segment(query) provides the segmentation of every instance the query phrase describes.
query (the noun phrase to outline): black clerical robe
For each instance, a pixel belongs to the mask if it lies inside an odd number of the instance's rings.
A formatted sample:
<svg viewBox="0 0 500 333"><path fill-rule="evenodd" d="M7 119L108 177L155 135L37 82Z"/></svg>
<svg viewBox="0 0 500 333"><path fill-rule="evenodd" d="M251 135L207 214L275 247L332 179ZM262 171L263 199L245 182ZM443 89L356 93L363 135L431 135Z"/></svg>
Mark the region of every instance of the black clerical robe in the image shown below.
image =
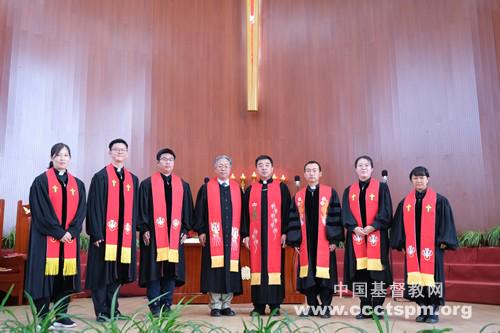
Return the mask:
<svg viewBox="0 0 500 333"><path fill-rule="evenodd" d="M201 292L222 293L233 293L237 295L242 293L241 271L235 272L230 272L231 237L233 222L233 210L230 187L219 185L222 225L222 231L224 246L224 267L218 268L211 268L211 261L210 240L208 220L208 207L207 184L203 184L198 192L195 209L195 222L193 228L198 234L206 234L206 246L202 248L202 261L200 285ZM243 209L241 209L240 214L242 216ZM240 221L240 230L241 228L241 219ZM242 193L240 192L241 197L243 197Z"/></svg>
<svg viewBox="0 0 500 333"><path fill-rule="evenodd" d="M252 285L251 290L253 304L279 304L283 303L285 292L285 286L284 282L285 276L284 268L285 260L285 249L281 250L281 285L269 285L268 280L267 259L272 255L278 255L268 253L267 244L268 232L268 214L267 210L268 204L267 193L267 185L275 180L269 179L265 185L261 179L260 183L262 184L261 201L261 285ZM284 183L280 183L281 203L281 235L286 235L288 226L288 222L291 199L290 193L288 188ZM250 194L252 186L249 186L245 192L243 204L244 218L242 222L241 233L242 239L249 236L250 222L250 212L249 208Z"/></svg>
<svg viewBox="0 0 500 333"><path fill-rule="evenodd" d="M445 299L444 249L439 248L442 243L446 246L446 250L455 250L458 246L458 241L451 207L447 199L443 196L437 193L436 206L435 245L433 250L435 254L434 273L434 280L436 284L441 284L442 292L431 293L431 297L425 297L428 293L428 288L422 290L423 297L416 292L414 296L408 293L407 277L406 256L405 257L405 292L404 297L420 304L429 305L444 305ZM391 231L391 247L400 251L406 248L406 238L403 219L404 199L399 203L395 214ZM420 253L421 218L422 216L422 201L426 193L416 193L415 213L415 229L416 233L417 249L416 253ZM425 302L422 298L427 298L429 302ZM420 262L420 256L418 258Z"/></svg>
<svg viewBox="0 0 500 333"><path fill-rule="evenodd" d="M75 177L77 183L79 196L78 208L73 221L66 221L67 206L66 191L62 191L63 196L62 225L59 222L49 198L48 189L48 180L45 172L36 177L30 189L29 200L31 212L31 223L28 256L25 280L25 291L34 299L38 299L52 296L54 283L56 276L46 276L45 274L47 235L59 240L64 236L67 230L77 242L77 259L76 264L77 270L77 274L73 276L62 276L63 269L64 249L63 243L60 243L59 262L59 276L58 283L64 283L61 289L68 293L80 291L81 286L80 269L80 254L79 247L80 241L79 237L86 211L86 197L85 188L83 182ZM62 188L66 187L68 180L67 172L60 176L56 171L57 178ZM65 229L69 223L68 230Z"/></svg>
<svg viewBox="0 0 500 333"><path fill-rule="evenodd" d="M307 277L299 278L300 266L300 259L298 256L297 277L297 290L303 293L309 288L314 286L331 288L333 291L338 283L338 277L335 251L330 252L329 261L329 271L330 279L316 278L316 268L318 237L319 190L320 184L313 190L308 186L306 190L305 201L305 218L307 241L308 258L309 264ZM328 243L338 245L340 241L344 241L344 232L341 217L341 207L339 198L337 192L332 188L330 200L328 206L326 221L326 230ZM295 247L300 247L303 243L299 213L294 198L291 204L289 223L287 235L287 245Z"/></svg>
<svg viewBox="0 0 500 333"><path fill-rule="evenodd" d="M389 245L388 231L391 225L392 217L392 203L389 189L386 183L380 183L379 189L378 206L378 210L374 221L372 225L375 229L380 231L380 239L381 261L384 270L379 271L369 270L370 279L374 281L384 282L389 285L392 284L392 274L390 264L389 255L390 243ZM346 229L345 254L344 259L344 277L343 284L348 286L352 291L352 283L357 282L356 277L356 257L354 251L352 236L353 231L358 225L351 211L349 201L349 194L350 186L345 189L343 194L342 207L342 220L343 224ZM365 194L370 181L360 182L360 212L362 219L363 227L366 227L366 215Z"/></svg>
<svg viewBox="0 0 500 333"><path fill-rule="evenodd" d="M87 266L86 279L85 283L87 289L92 289L101 288L112 283L126 284L136 280L136 232L132 232L131 253L131 263L127 264L121 263L121 249L124 221L124 182L125 176L123 168L119 171L116 167L114 168L119 180L119 208L118 231L118 241L116 261L105 261L105 248L108 189L108 179L106 167L95 174L92 179L89 191L87 216L86 223L86 231L90 237ZM132 230L135 231L137 226L139 207L138 203L139 193L138 178L132 173L134 194L133 203ZM99 240L105 240L97 246L94 243Z"/></svg>
<svg viewBox="0 0 500 333"><path fill-rule="evenodd" d="M182 286L185 282L185 264L184 245L179 243L179 263L171 263L167 261L156 262L157 253L152 190L151 176L140 183L140 217L138 227L140 234L140 266L139 283L140 287L147 287L148 282L158 280L164 277L166 278L175 279L176 286ZM193 203L192 196L189 184L182 180L183 192L181 227L181 234L186 234L191 229L193 210ZM169 237L170 231L172 208L172 187L171 176L166 176L162 174L163 179L167 212L167 222ZM143 241L143 236L148 230L150 234L150 242L147 247Z"/></svg>

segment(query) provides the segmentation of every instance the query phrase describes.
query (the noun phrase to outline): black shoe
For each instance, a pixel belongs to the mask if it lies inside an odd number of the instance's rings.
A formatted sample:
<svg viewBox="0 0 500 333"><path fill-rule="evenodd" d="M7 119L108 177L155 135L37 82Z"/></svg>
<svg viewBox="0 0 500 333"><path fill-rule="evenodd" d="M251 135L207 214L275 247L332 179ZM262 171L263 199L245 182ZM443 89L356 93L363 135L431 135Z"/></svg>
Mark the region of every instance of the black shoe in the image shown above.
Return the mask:
<svg viewBox="0 0 500 333"><path fill-rule="evenodd" d="M425 321L427 323L434 324L439 322L439 316L437 315L431 315L427 316L427 317Z"/></svg>
<svg viewBox="0 0 500 333"><path fill-rule="evenodd" d="M302 317L307 317L314 316L314 314L311 308L310 307L307 313L305 312L300 313L299 316Z"/></svg>
<svg viewBox="0 0 500 333"><path fill-rule="evenodd" d="M108 315L105 313L99 313L96 318L96 321L99 322L104 323L102 322L107 322L109 319Z"/></svg>
<svg viewBox="0 0 500 333"><path fill-rule="evenodd" d="M253 309L250 313L249 315L253 317L254 316L262 316L266 314L263 312L261 312L255 309Z"/></svg>
<svg viewBox="0 0 500 333"><path fill-rule="evenodd" d="M280 309L278 308L274 308L276 309L271 309L270 315L273 316L280 316Z"/></svg>
<svg viewBox="0 0 500 333"><path fill-rule="evenodd" d="M356 315L355 318L359 320L365 319L369 319L373 317L370 315L366 315L362 313L360 313Z"/></svg>
<svg viewBox="0 0 500 333"><path fill-rule="evenodd" d="M416 322L421 323L426 321L427 317L428 316L422 315L420 315L416 317L415 320Z"/></svg>
<svg viewBox="0 0 500 333"><path fill-rule="evenodd" d="M220 314L224 316L235 316L235 312L230 308L226 308L221 310L220 309Z"/></svg>
<svg viewBox="0 0 500 333"><path fill-rule="evenodd" d="M77 326L77 324L69 318L65 317L66 318L61 318L55 321L52 325L53 327L58 328L73 328Z"/></svg>
<svg viewBox="0 0 500 333"><path fill-rule="evenodd" d="M115 310L114 317L115 319L120 320L127 320L128 318L126 316L122 315L122 314L119 310Z"/></svg>
<svg viewBox="0 0 500 333"><path fill-rule="evenodd" d="M322 314L319 316L320 318L327 319L331 317L330 311L326 311L326 312Z"/></svg>
<svg viewBox="0 0 500 333"><path fill-rule="evenodd" d="M221 311L218 309L212 309L210 313L210 316L215 317L220 317L221 315Z"/></svg>

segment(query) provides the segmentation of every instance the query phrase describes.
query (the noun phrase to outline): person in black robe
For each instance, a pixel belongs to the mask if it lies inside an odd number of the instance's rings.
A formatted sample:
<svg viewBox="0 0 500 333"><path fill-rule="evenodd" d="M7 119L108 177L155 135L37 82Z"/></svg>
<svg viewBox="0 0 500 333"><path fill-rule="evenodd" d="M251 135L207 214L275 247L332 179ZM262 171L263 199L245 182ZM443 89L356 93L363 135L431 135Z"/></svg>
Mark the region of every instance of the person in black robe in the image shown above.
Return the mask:
<svg viewBox="0 0 500 333"><path fill-rule="evenodd" d="M255 162L256 170L259 177L259 183L262 184L261 200L261 281L260 285L251 285L252 300L254 308L250 314L255 314L264 315L267 304L274 315L280 315L280 306L283 302L285 295L285 276L284 272L286 237L291 199L290 193L288 188L284 183L280 183L281 203L281 242L282 246L281 257L281 285L268 285L268 260L272 255L268 253L267 245L268 243L268 214L267 210L268 204L268 184L274 183L273 177L273 161L271 157L267 155L260 155ZM249 244L250 220L250 212L249 205L252 186L249 186L245 192L243 204L244 218L242 222L241 235L244 244L247 249L251 249Z"/></svg>
<svg viewBox="0 0 500 333"><path fill-rule="evenodd" d="M234 316L235 312L230 308L233 295L238 295L242 293L241 272L239 266L237 272L230 272L231 247L233 234L232 230L233 226L233 206L229 181L229 177L231 173L232 162L231 158L225 155L220 155L215 158L214 165L220 192L221 219L224 250L224 266L219 268L212 268L211 261L211 254L209 234L209 212L207 190L207 184L202 185L198 193L195 208L195 220L194 229L199 235L200 244L202 245L202 254L200 286L201 292L209 294L210 300L209 308L211 309L210 315L217 317L222 315L227 316ZM240 209L239 215L242 216L242 209ZM241 202L243 196L240 189ZM240 230L241 228L241 218L240 220Z"/></svg>
<svg viewBox="0 0 500 333"><path fill-rule="evenodd" d="M386 183L380 183L378 197L378 210L373 223L371 226L367 226L366 215L366 191L370 183L373 170L373 160L368 156L364 155L359 157L355 161L355 170L357 174L360 190L359 197L360 213L363 227L359 226L350 208L349 199L350 186L346 188L343 194L342 207L342 221L347 231L346 236L344 263L344 277L343 284L352 290L361 286L361 289L354 290L360 297L360 313L356 315L356 319L372 318L372 311L381 319L383 316L383 304L385 300L386 290L392 283L392 275L390 266L389 251L389 245L388 231L391 225L392 217L392 203L389 189ZM379 271L375 270L362 269L356 270L356 259L352 237L353 233L365 238L365 243L370 233L376 230L380 230L380 247L381 261L383 269Z"/></svg>
<svg viewBox="0 0 500 333"><path fill-rule="evenodd" d="M434 270L434 275L435 287L420 287L415 290L411 291L407 281L407 274L406 255L405 258L405 288L404 297L417 303L420 307L420 313L416 318L417 322L437 323L439 320L438 312L439 306L445 304L445 285L444 262L444 250L455 250L458 246L458 242L451 205L445 197L437 193L435 213L435 245L433 251L435 255ZM413 169L410 173L410 178L415 190L415 216L416 250L418 261L421 262L421 243L422 202L427 193L429 179L429 171L424 167L420 166ZM405 198L399 204L395 213L393 223L391 230L391 248L405 252L406 246L406 237L403 218L404 204Z"/></svg>
<svg viewBox="0 0 500 333"><path fill-rule="evenodd" d="M55 303L63 299L60 304L61 306L59 314L66 314L70 299L69 295L80 291L80 268L79 237L86 211L86 201L85 188L83 182L75 177L77 184L79 197L77 210L73 220L68 221L67 214L68 204L66 187L68 183L68 177L67 168L71 158L70 148L65 143L58 143L51 148L51 161L49 167L49 172L54 172L62 190L62 211L60 223L48 195L48 178L45 172L36 177L30 189L29 199L31 214L31 224L25 282L25 290L33 299L39 317L43 318L49 311L49 305L51 301ZM46 259L47 236L52 237L60 242L58 275L45 275ZM64 255L64 242L76 241L77 245L76 256L76 275L63 275ZM69 328L77 326L71 319L63 316L57 316L52 326L57 327Z"/></svg>
<svg viewBox="0 0 500 333"><path fill-rule="evenodd" d="M179 263L172 263L168 261L156 261L157 253L151 176L140 183L140 220L138 227L140 234L140 263L139 286L147 289L147 295L151 312L156 316L162 311L170 311L173 300L175 286L182 286L185 282L185 260L183 243L186 238L187 233L191 228L193 209L192 195L189 184L182 180L183 191L181 227L178 249ZM175 163L175 154L170 148L163 148L156 154L157 166L163 180L167 214L167 229L170 240L172 210L172 174Z"/></svg>
<svg viewBox="0 0 500 333"><path fill-rule="evenodd" d="M93 303L97 321L103 322L111 318L111 311L112 299L115 292L121 285L136 281L136 236L135 232L138 218L138 178L132 174L134 194L133 201L132 226L131 264L121 262L122 239L124 230L124 217L125 203L124 194L125 188L124 184L125 176L124 163L128 157L128 143L122 139L115 139L109 143L108 147L112 165L119 180L119 209L117 255L115 261L106 261L105 256L108 192L108 176L106 166L93 176L89 190L86 226L86 231L90 236L85 287L91 290ZM114 316L121 319L117 296Z"/></svg>
<svg viewBox="0 0 500 333"><path fill-rule="evenodd" d="M331 196L328 204L326 220L326 236L329 243L330 256L329 257L329 279L321 278L316 277L318 237L318 228L320 193L320 187L325 185L320 185L319 181L322 175L321 166L317 161L308 161L304 167L304 176L308 183L305 193L305 220L307 240L308 266L307 277L300 278L300 256L297 268L297 290L306 296L307 303L310 307L309 311L307 315L314 315L312 308L320 305L318 302L318 295L321 301L322 310L319 317L326 318L330 318L330 313L327 308L331 303L335 287L338 283L336 256L335 250L340 242L344 240L344 232L341 220L341 207L338 195L334 188L331 189ZM287 235L287 244L296 248L297 253L300 254L300 248L304 243L302 236L300 216L294 198L291 204L289 224Z"/></svg>

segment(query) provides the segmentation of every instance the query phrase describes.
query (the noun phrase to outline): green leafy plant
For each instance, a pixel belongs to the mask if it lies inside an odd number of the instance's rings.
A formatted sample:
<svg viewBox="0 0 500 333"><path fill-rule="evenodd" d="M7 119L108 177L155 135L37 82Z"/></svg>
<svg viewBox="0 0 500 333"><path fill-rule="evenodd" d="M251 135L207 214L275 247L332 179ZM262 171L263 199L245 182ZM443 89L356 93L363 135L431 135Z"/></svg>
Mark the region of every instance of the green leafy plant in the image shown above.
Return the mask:
<svg viewBox="0 0 500 333"><path fill-rule="evenodd" d="M86 234L82 233L80 236L80 250L86 252L88 252L90 241L90 237Z"/></svg>
<svg viewBox="0 0 500 333"><path fill-rule="evenodd" d="M484 245L484 240L485 238L484 233L477 231L466 231L460 235L459 236L459 241L460 247L479 247L483 245Z"/></svg>
<svg viewBox="0 0 500 333"><path fill-rule="evenodd" d="M495 247L499 247L500 245L500 226L495 226L497 227L494 227L487 232L485 238L486 244L489 246Z"/></svg>
<svg viewBox="0 0 500 333"><path fill-rule="evenodd" d="M2 238L2 248L7 249L13 249L15 245L15 228L13 228L6 236Z"/></svg>
<svg viewBox="0 0 500 333"><path fill-rule="evenodd" d="M416 333L437 333L450 332L453 330L450 328L441 328L443 329L437 328L433 328L431 329L425 329L417 331Z"/></svg>
<svg viewBox="0 0 500 333"><path fill-rule="evenodd" d="M488 328L494 327L496 326L499 330L497 331L488 331L488 333L492 333L497 332L495 333L500 333L500 328L500 324L496 323L488 323L481 328L479 332L480 333L486 332L485 330Z"/></svg>

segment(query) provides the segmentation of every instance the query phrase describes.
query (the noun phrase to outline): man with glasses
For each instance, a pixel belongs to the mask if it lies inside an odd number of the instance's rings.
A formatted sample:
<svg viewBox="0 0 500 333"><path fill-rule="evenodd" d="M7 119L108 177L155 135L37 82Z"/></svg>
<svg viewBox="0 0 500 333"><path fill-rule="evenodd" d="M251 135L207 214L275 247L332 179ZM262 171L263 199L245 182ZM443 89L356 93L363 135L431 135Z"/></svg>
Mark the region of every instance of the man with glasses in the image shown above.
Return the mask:
<svg viewBox="0 0 500 333"><path fill-rule="evenodd" d="M220 155L215 158L214 167L216 176L200 187L196 201L194 230L199 234L199 239L202 246L202 264L200 284L202 293L208 293L210 298L209 308L211 309L210 315L215 317L224 316L234 316L235 312L230 308L233 295L242 293L242 287L239 263L240 249L240 225L242 213L242 194L239 184L229 179L231 173L232 159L226 155Z"/></svg>
<svg viewBox="0 0 500 333"><path fill-rule="evenodd" d="M120 317L117 299L114 313L111 313L111 304L114 293L121 285L135 281L136 277L136 225L138 217L138 178L125 168L124 164L128 157L128 143L122 139L115 139L109 143L109 155L112 162L95 174L92 179L88 197L87 208L86 231L90 237L86 277L86 288L92 290L92 299L97 320L101 322L105 321L113 316Z"/></svg>
<svg viewBox="0 0 500 333"><path fill-rule="evenodd" d="M193 209L192 195L189 184L173 173L176 156L172 149L163 148L156 155L158 172L141 182L140 189L140 215L138 227L141 236L140 249L140 263L139 286L147 289L147 295L151 312L155 316L170 311L173 301L173 295L175 287L185 284L185 261L183 244L191 224Z"/></svg>

